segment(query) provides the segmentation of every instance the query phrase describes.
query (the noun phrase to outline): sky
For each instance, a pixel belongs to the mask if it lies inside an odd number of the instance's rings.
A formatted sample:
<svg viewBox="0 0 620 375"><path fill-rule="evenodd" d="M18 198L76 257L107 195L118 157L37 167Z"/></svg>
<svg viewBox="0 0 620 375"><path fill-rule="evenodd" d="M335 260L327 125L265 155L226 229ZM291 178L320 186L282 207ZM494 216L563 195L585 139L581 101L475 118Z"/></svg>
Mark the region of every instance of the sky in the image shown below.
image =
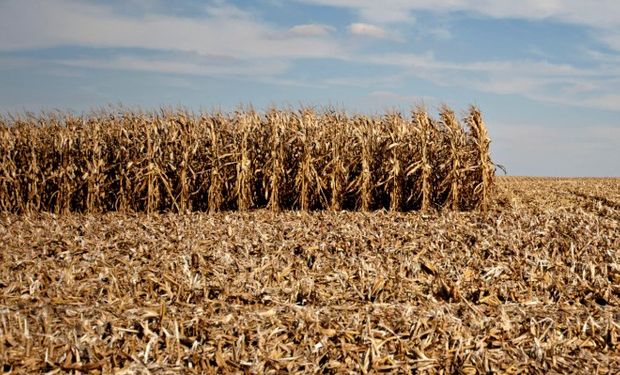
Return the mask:
<svg viewBox="0 0 620 375"><path fill-rule="evenodd" d="M273 0L255 1L143 0L0 0L0 114L59 109L83 112L112 105L153 110L162 106L183 106L197 111L216 109L232 110L248 103L261 110L271 106L336 106L351 112L380 113L394 108L408 113L415 105L425 105L433 114L441 104L447 104L463 115L470 103L481 107L491 136L494 162L504 165L510 175L551 176L620 176L620 0Z"/></svg>

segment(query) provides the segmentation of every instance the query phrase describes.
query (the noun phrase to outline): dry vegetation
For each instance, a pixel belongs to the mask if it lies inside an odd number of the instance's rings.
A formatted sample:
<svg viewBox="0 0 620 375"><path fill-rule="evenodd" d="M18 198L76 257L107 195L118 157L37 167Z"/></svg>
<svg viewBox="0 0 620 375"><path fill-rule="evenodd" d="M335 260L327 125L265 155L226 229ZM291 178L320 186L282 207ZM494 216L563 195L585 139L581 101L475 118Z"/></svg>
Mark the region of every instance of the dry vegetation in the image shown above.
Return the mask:
<svg viewBox="0 0 620 375"><path fill-rule="evenodd" d="M444 211L436 213L318 211L306 212L260 210L178 214L113 213L25 214L4 213L0 218L0 363L15 373L60 371L118 373L210 373L342 372L367 373L383 371L407 373L618 373L620 369L620 179L543 179L499 178L495 195L486 213ZM239 175L246 173L241 162Z"/></svg>
<svg viewBox="0 0 620 375"><path fill-rule="evenodd" d="M186 111L166 111L142 113L136 111L110 110L80 116L64 113L21 115L0 120L0 211L17 212L45 211L55 213L78 212L169 212L239 210L268 207L272 210L291 209L371 210L385 207L395 211L425 210L449 206L455 210L468 210L487 205L494 174L494 166L489 157L489 139L479 109L471 107L461 122L448 107L441 107L438 121L430 117L424 108L418 107L408 116L394 112L376 116L351 115L332 109L270 110L262 114L250 109L229 113L190 113Z"/></svg>

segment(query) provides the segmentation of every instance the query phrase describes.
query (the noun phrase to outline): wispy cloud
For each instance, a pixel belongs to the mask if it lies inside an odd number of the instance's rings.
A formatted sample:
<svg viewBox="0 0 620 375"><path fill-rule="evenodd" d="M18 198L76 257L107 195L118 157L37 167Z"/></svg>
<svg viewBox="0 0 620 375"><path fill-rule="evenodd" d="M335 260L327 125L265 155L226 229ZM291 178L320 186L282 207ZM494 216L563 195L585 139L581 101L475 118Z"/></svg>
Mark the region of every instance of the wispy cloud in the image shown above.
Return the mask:
<svg viewBox="0 0 620 375"><path fill-rule="evenodd" d="M620 3L616 0L595 0L591 1L575 0L524 0L520 1L506 0L385 0L381 1L369 0L296 0L305 3L350 9L356 12L361 19L366 22L379 24L396 23L411 23L415 21L416 12L423 11L441 14L464 12L481 16L500 19L547 20L585 26L591 30L594 36L611 47L620 50Z"/></svg>
<svg viewBox="0 0 620 375"><path fill-rule="evenodd" d="M211 4L203 17L182 17L157 14L146 14L134 17L117 13L111 6L67 0L8 0L0 3L0 50L10 50L71 45L94 47L116 47L182 51L203 54L220 55L246 59L275 58L317 58L338 55L341 48L335 41L296 33L260 22L249 13L230 5Z"/></svg>
<svg viewBox="0 0 620 375"><path fill-rule="evenodd" d="M353 35L369 37L382 39L387 38L389 34L388 34L386 30L378 26L370 24L364 23L353 23L348 26L348 31Z"/></svg>
<svg viewBox="0 0 620 375"><path fill-rule="evenodd" d="M592 52L589 67L578 67L568 62L554 63L543 57L538 60L521 59L503 60L498 59L462 62L436 58L432 51L424 53L400 52L398 47L379 53L369 47L389 40L404 41L399 35L400 22L413 22L415 12L421 10L443 13L462 12L499 18L550 19L585 25L610 45L620 46L620 31L614 33L603 30L620 30L620 1L597 0L598 7L578 0L555 1L525 0L518 3L505 0L456 0L442 1L420 0L388 0L381 2L366 0L298 0L310 3L354 9L365 22L350 23L346 30L357 39L367 39L365 43L350 43L352 38L340 35L333 26L320 23L310 23L284 27L262 20L254 13L222 1L210 2L197 14L183 16L159 12L151 1L140 5L141 13L122 13L117 5L71 0L4 0L0 4L0 52L69 46L111 50L104 57L86 52L82 56L47 59L53 63L62 66L104 69L117 69L213 76L243 76L257 81L284 82L294 85L306 85L368 87L377 90L386 87L374 87L376 82L390 82L384 86L394 85L394 78L413 77L431 82L441 87L459 87L487 93L522 96L533 100L575 106L620 111L620 98L617 93L620 86L620 58L614 53ZM325 79L302 78L287 75L297 62L304 59L337 60L341 62L389 68L378 72L370 79L350 75ZM19 67L33 59L12 57L0 62L3 69ZM451 32L445 27L427 31L439 38L451 38Z"/></svg>
<svg viewBox="0 0 620 375"><path fill-rule="evenodd" d="M428 11L441 13L456 12L470 12L497 18L516 18L532 20L551 19L559 21L597 27L615 27L620 26L620 3L614 0L595 0L591 1L573 0L524 0L517 2L510 0L386 0L379 2L372 0L296 0L312 4L353 9L358 12L362 18L380 23L409 21L415 11Z"/></svg>
<svg viewBox="0 0 620 375"><path fill-rule="evenodd" d="M346 8L352 9L358 12L360 17L367 21L381 24L397 22L412 22L415 20L411 11L416 8L413 3L417 1L397 0L378 1L370 0L299 0L297 1L318 5Z"/></svg>
<svg viewBox="0 0 620 375"><path fill-rule="evenodd" d="M329 34L335 30L335 28L331 26L322 24L304 24L298 25L293 26L290 30L292 34L303 36L325 36Z"/></svg>
<svg viewBox="0 0 620 375"><path fill-rule="evenodd" d="M431 81L440 86L456 86L496 94L515 94L534 100L571 106L620 111L620 98L616 93L620 83L620 68L616 65L597 66L590 68L578 68L567 63L559 64L549 62L545 60L495 60L472 62L456 62L437 60L432 52L422 54L398 53L365 56L366 62L382 65L402 67L409 75Z"/></svg>
<svg viewBox="0 0 620 375"><path fill-rule="evenodd" d="M88 58L66 59L53 60L54 63L66 66L86 68L105 69L116 69L184 74L214 76L248 76L252 77L273 76L281 74L288 68L288 64L278 61L262 60L258 62L249 63L244 61L227 60L221 61L210 61L206 59L200 59L184 54L182 56L176 55L167 59L161 57L151 58L135 55L125 54L103 60Z"/></svg>

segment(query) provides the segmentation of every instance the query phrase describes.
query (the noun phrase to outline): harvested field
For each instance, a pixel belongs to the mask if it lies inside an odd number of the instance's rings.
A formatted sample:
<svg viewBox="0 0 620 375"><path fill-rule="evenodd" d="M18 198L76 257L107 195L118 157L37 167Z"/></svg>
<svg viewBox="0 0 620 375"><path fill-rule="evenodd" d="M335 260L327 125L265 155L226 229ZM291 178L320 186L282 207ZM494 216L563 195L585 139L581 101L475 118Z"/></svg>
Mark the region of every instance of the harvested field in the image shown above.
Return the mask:
<svg viewBox="0 0 620 375"><path fill-rule="evenodd" d="M620 367L620 179L557 179L499 178L496 198L488 212L397 213L393 212L275 212L266 211L172 214L1 214L0 219L0 356L4 371L17 373L60 372L124 373L295 372L506 373L619 373Z"/></svg>

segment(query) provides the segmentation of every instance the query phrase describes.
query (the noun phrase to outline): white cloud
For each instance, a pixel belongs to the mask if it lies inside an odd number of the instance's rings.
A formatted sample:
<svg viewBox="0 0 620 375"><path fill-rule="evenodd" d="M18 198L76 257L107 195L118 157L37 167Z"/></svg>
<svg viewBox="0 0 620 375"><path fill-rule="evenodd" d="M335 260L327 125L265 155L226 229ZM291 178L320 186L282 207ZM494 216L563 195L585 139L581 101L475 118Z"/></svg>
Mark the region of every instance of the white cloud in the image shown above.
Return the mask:
<svg viewBox="0 0 620 375"><path fill-rule="evenodd" d="M617 51L620 51L620 27L613 31L606 30L595 32L595 36L604 43L611 48Z"/></svg>
<svg viewBox="0 0 620 375"><path fill-rule="evenodd" d="M586 107L608 110L616 111L620 111L620 94L610 93L609 94L597 95L588 98L582 99L582 102L580 104Z"/></svg>
<svg viewBox="0 0 620 375"><path fill-rule="evenodd" d="M353 9L359 12L360 16L366 20L377 22L396 22L409 21L415 11L428 11L440 13L457 12L470 12L497 18L516 18L536 20L541 19L554 19L560 21L597 27L620 26L620 2L613 0L593 0L589 1L577 0L523 0L519 1L507 0L384 0L380 2L373 0L297 0L302 2L320 5Z"/></svg>
<svg viewBox="0 0 620 375"><path fill-rule="evenodd" d="M375 38L387 38L388 34L386 30L378 26L365 23L353 23L348 26L348 30L351 34L361 36L365 36Z"/></svg>
<svg viewBox="0 0 620 375"><path fill-rule="evenodd" d="M251 64L243 61L205 61L202 59L196 59L186 55L167 58L160 58L150 59L142 56L126 55L122 55L103 60L83 58L75 59L53 60L57 64L73 67L79 67L103 69L116 69L159 72L166 73L175 73L196 75L219 76L271 76L278 75L285 71L288 67L287 63L276 61L268 61L262 60Z"/></svg>
<svg viewBox="0 0 620 375"><path fill-rule="evenodd" d="M366 0L297 0L299 1L312 4L352 9L357 11L364 20L381 24L395 22L413 22L414 18L410 12L415 8L409 3L415 3L415 1L399 0L387 0L382 1Z"/></svg>
<svg viewBox="0 0 620 375"><path fill-rule="evenodd" d="M620 71L617 65L599 66L588 69L578 68L568 64L555 64L544 60L538 61L526 60L506 61L453 62L437 60L432 53L419 54L403 53L391 53L393 54L370 55L364 57L364 61L379 65L402 67L408 74L445 87L459 87L497 94L512 94L522 96L537 101L573 106L607 110L620 111L620 97L616 93L620 83L618 78Z"/></svg>
<svg viewBox="0 0 620 375"><path fill-rule="evenodd" d="M63 66L137 70L203 75L252 76L257 80L285 82L288 78L282 76L296 59L337 59L394 68L397 72L379 73L370 80L353 76L325 79L319 83L327 86L342 85L374 87L371 82L386 82L374 90L395 86L407 77L413 76L447 87L458 87L498 94L514 94L540 101L592 108L620 111L619 87L620 65L617 55L599 56L601 61L587 69L540 60L457 62L437 60L432 53L421 54L403 53L376 54L355 52L355 47L339 41L333 27L322 24L303 24L287 28L278 27L257 19L255 14L219 1L209 4L202 15L183 17L149 11L149 5L141 16L121 14L112 5L72 0L0 0L0 52L70 45L94 48L113 48L117 51L103 58L88 56L53 61ZM347 31L354 35L371 38L400 40L381 22L411 20L414 10L427 10L444 12L465 11L497 17L517 17L531 19L549 18L600 27L620 27L620 3L598 0L599 8L571 0L528 0L517 3L503 0L475 2L471 0L434 1L428 0L387 0L381 3L367 0L303 0L311 2L357 9L365 20L376 20L350 24ZM620 33L605 33L599 30L597 35L604 35L611 45L615 39L620 50ZM22 58L18 63L4 63L0 68L19 67L33 59ZM314 82L300 82L288 79L291 84L318 84ZM159 52L155 54L143 54L143 49ZM141 53L131 52L131 48L141 48Z"/></svg>
<svg viewBox="0 0 620 375"><path fill-rule="evenodd" d="M319 24L304 24L300 25L293 26L290 30L292 34L303 36L325 36L331 33L335 29L329 25Z"/></svg>
<svg viewBox="0 0 620 375"><path fill-rule="evenodd" d="M226 5L210 5L204 17L187 18L157 14L146 14L140 17L134 17L118 14L108 5L99 5L71 0L8 0L0 3L0 50L11 50L72 45L95 47L115 47L157 49L226 56L245 59L278 58L314 58L338 56L342 48L333 40L297 35L285 29L280 29L255 20L253 16L240 9Z"/></svg>
<svg viewBox="0 0 620 375"><path fill-rule="evenodd" d="M296 0L305 3L350 9L356 12L363 21L376 24L399 23L410 23L415 21L415 12L426 11L442 14L462 12L493 18L506 19L548 20L585 26L594 31L594 35L600 40L616 50L620 50L620 1L614 0L523 0L519 1L509 0L385 0L381 1L371 0Z"/></svg>
<svg viewBox="0 0 620 375"><path fill-rule="evenodd" d="M406 78L406 74L384 74L386 75L363 76L341 75L324 79L320 81L326 85L333 86L361 87L366 88L371 87L375 88L380 87L392 87L397 86L402 83L403 79Z"/></svg>

